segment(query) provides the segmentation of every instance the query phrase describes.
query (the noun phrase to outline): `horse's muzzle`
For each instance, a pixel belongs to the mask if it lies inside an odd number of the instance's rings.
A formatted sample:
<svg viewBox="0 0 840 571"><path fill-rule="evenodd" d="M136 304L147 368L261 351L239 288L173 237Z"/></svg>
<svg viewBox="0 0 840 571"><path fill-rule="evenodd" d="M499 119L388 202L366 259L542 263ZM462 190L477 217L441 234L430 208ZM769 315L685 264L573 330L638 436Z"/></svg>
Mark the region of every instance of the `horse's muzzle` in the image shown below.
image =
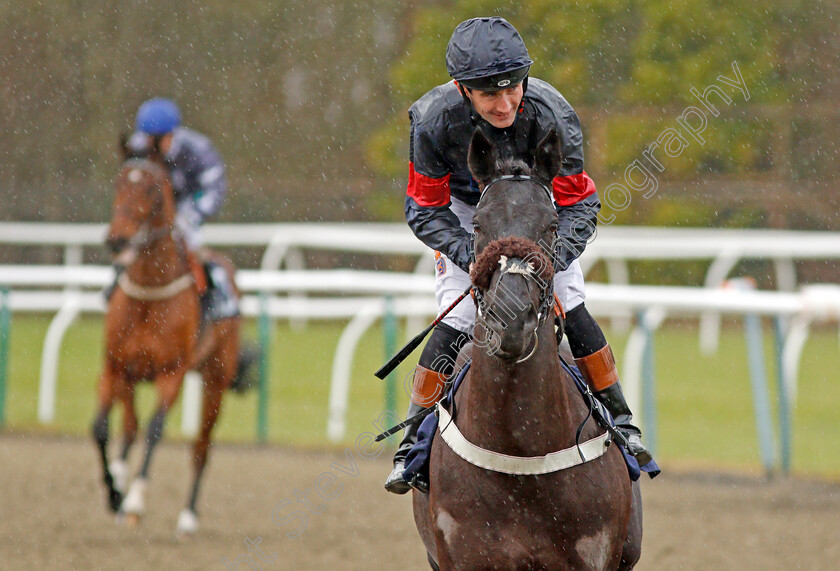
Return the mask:
<svg viewBox="0 0 840 571"><path fill-rule="evenodd" d="M507 360L517 360L529 353L533 347L534 337L538 324L538 318L534 305L523 309L515 316L505 316L505 310L495 304L491 304L482 317L488 337L486 350L492 354Z"/></svg>

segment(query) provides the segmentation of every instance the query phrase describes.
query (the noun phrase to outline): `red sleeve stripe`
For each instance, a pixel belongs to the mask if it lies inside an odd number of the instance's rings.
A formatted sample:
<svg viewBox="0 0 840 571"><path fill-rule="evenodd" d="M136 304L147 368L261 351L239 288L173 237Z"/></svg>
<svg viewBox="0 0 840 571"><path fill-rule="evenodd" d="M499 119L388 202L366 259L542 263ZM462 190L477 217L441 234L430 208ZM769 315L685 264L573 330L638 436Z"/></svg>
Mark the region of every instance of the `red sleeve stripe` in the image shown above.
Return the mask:
<svg viewBox="0 0 840 571"><path fill-rule="evenodd" d="M561 206L568 206L574 204L595 193L596 189L595 184L585 171L577 175L559 176L554 178L552 182L554 200Z"/></svg>
<svg viewBox="0 0 840 571"><path fill-rule="evenodd" d="M450 173L440 178L431 178L416 172L414 168L413 162L409 162L409 177L407 189L407 195L413 199L420 206L447 206L450 202Z"/></svg>

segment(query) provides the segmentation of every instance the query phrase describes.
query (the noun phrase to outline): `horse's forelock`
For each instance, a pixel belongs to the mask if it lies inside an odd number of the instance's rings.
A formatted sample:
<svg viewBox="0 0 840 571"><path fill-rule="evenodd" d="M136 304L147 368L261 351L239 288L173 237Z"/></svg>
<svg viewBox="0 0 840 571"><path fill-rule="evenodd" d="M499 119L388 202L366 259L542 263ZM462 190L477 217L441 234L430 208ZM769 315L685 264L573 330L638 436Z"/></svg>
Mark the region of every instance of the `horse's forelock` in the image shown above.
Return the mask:
<svg viewBox="0 0 840 571"><path fill-rule="evenodd" d="M551 181L547 181L536 175L531 167L525 162L521 160L512 158L499 160L496 170L496 177L513 176L523 176L532 178L541 184L547 186L551 186ZM500 181L499 185L507 189L506 184L516 184L512 181ZM495 196L500 196L499 192L490 192ZM493 181L486 181L485 187Z"/></svg>
<svg viewBox="0 0 840 571"><path fill-rule="evenodd" d="M519 237L507 237L492 242L486 246L476 260L470 272L470 277L473 284L481 290L485 290L489 287L493 275L498 268L499 261L503 255L512 258L528 259L538 263L539 267L535 267L538 277L544 281L552 280L553 274L553 266L538 244L528 239Z"/></svg>
<svg viewBox="0 0 840 571"><path fill-rule="evenodd" d="M507 159L500 161L498 167L498 171L504 175L512 175L527 176L532 174L532 169L524 161L516 159Z"/></svg>

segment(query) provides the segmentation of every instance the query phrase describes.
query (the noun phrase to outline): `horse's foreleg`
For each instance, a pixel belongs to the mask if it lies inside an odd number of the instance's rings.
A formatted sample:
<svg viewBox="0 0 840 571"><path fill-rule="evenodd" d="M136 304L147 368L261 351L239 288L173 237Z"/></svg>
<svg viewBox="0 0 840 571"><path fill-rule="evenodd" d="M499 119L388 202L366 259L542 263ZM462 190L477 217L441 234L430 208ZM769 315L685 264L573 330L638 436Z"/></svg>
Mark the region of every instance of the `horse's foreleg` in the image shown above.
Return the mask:
<svg viewBox="0 0 840 571"><path fill-rule="evenodd" d="M179 516L176 533L180 535L196 533L198 526L197 512L196 508L199 491L211 444L211 436L219 415L223 396L229 379L234 373L235 353L227 358L211 359L212 365L204 366L203 375L205 380L202 410L202 422L200 432L193 449L193 459L194 475L190 495L186 506Z"/></svg>
<svg viewBox="0 0 840 571"><path fill-rule="evenodd" d="M103 469L103 481L106 487L108 501L108 505L111 511L117 512L122 502L122 492L116 488L114 477L109 466L107 448L109 437L109 419L110 407L105 408L100 408L92 427L92 431L99 448Z"/></svg>
<svg viewBox="0 0 840 571"><path fill-rule="evenodd" d="M166 415L174 403L178 395L185 371L182 369L177 373L164 376L156 381L159 394L159 405L157 411L151 420L147 429L146 442L146 449L143 463L139 473L132 483L121 507L122 512L132 515L135 521L144 511L144 495L153 453L162 436L165 424Z"/></svg>
<svg viewBox="0 0 840 571"><path fill-rule="evenodd" d="M127 460L129 452L136 440L138 429L138 425L137 418L134 406L134 384L125 383L119 392L119 397L123 405L123 446L119 457L112 461L109 465L109 467L114 479L114 487L121 493L125 493L128 482L128 469Z"/></svg>
<svg viewBox="0 0 840 571"><path fill-rule="evenodd" d="M166 410L160 407L151 420L147 429L145 457L139 474L133 481L125 498L120 508L122 512L130 516L129 523L135 523L145 511L145 504L144 499L146 482L153 452L162 434L165 422Z"/></svg>
<svg viewBox="0 0 840 571"><path fill-rule="evenodd" d="M206 328L199 337L192 355L192 361L189 368L192 369L198 369L206 362L214 348L214 345L216 341L216 336L212 328Z"/></svg>
<svg viewBox="0 0 840 571"><path fill-rule="evenodd" d="M627 537L624 543L619 568L621 570L632 570L639 560L641 555L641 551L643 527L643 513L641 492L639 482L635 480L632 484L631 516L628 525L628 532Z"/></svg>
<svg viewBox="0 0 840 571"><path fill-rule="evenodd" d="M103 469L103 478L106 488L109 508L114 512L118 510L122 501L122 493L114 486L114 478L109 468L107 448L109 439L109 415L115 400L115 377L105 371L100 379L99 390L99 406L97 415L92 426L93 437L99 448Z"/></svg>

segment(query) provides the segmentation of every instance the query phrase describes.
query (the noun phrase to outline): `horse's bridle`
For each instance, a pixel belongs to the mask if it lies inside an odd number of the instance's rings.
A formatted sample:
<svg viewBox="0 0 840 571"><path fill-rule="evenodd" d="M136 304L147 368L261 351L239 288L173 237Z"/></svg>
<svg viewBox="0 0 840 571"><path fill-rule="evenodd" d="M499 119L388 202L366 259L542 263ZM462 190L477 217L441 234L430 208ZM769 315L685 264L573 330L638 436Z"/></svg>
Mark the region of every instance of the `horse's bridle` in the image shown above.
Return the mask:
<svg viewBox="0 0 840 571"><path fill-rule="evenodd" d="M139 228L129 239L128 245L122 249L115 259L116 264L122 257L127 263L120 264L127 268L132 264L136 256L137 251L144 247L150 246L159 240L173 234L175 227L173 223L153 228L148 220L141 224ZM132 158L124 161L123 168L142 171L151 175L158 181L166 175L163 167L145 158ZM160 208L163 202L163 195L159 181L154 187L157 191L151 211L155 212Z"/></svg>
<svg viewBox="0 0 840 571"><path fill-rule="evenodd" d="M538 346L538 330L551 312L552 305L554 302L553 279L545 280L546 285L540 288L540 295L536 310L537 314L537 321L532 332L534 339L532 348L526 355L515 361L516 364L526 361L535 353ZM501 274L514 273L523 274L527 277L534 272L529 263L508 258L502 254L499 261ZM483 321L487 308L486 302L480 288L474 285L473 289L477 310L477 317Z"/></svg>
<svg viewBox="0 0 840 571"><path fill-rule="evenodd" d="M527 175L517 174L515 175L502 175L490 181L481 191L478 204L485 195L490 187L500 182L509 181L529 181L538 185L546 194L546 195L553 204L553 194L550 188L539 179ZM476 262L475 247L475 232L470 234L469 254L472 262ZM554 241L551 247L551 251L554 252L557 238L555 234Z"/></svg>
<svg viewBox="0 0 840 571"><path fill-rule="evenodd" d="M536 350L537 331L551 312L554 301L553 279L545 280L546 284L540 290L540 296L537 308L537 324L534 331L535 342L533 348L528 355L516 362L521 362L528 359ZM546 194L550 201L554 199L550 189L540 180L527 175L515 174L517 175L502 175L489 182L482 190L480 201L492 185L505 181L529 181L538 185ZM483 315L486 310L486 304L483 293L478 287L473 287L473 294L476 304L479 318L483 319ZM521 263L506 259L501 269L502 273L527 273L527 269L523 268ZM475 234L471 235L470 254L473 264L476 260L475 249ZM551 250L554 251L554 243ZM555 234L555 242L557 238Z"/></svg>
<svg viewBox="0 0 840 571"><path fill-rule="evenodd" d="M553 194L546 184L545 184L540 180L528 175L517 174L513 175L502 175L493 180L483 187L479 200L480 201L491 186L497 183L505 181L532 181L543 189L550 200L553 200Z"/></svg>
<svg viewBox="0 0 840 571"><path fill-rule="evenodd" d="M169 236L176 238L177 229L174 222L169 224L157 227L152 226L150 221L146 220L130 238L127 246L121 250L114 260L115 265L127 268L137 260L137 252L141 249L152 245L162 238ZM132 282L125 272L119 274L118 284L129 297L143 301L157 301L169 298L189 287L194 282L191 273L188 268L185 273L167 284L157 287L151 287L141 286ZM152 213L157 211L162 207L164 198L160 180L167 176L162 166L140 156L125 161L123 167L129 169L129 178L133 170L139 170L153 176L157 182L154 187L157 192L151 209ZM181 241L174 240L182 257L186 259L187 254Z"/></svg>

